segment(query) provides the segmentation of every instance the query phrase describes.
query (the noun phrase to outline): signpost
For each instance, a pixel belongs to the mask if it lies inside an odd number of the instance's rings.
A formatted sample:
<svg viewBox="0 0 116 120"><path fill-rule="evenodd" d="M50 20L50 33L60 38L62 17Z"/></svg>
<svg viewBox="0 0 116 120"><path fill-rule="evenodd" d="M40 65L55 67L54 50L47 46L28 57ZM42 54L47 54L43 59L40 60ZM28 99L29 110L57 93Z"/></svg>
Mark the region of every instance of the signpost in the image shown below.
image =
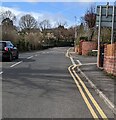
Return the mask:
<svg viewBox="0 0 116 120"><path fill-rule="evenodd" d="M101 27L110 27L111 29L111 45L114 41L114 29L116 29L116 6L115 5L113 6L109 6L109 3L106 4L108 5L102 6L97 6L97 15L96 22L96 26L98 26L98 49L97 62L97 66L100 67L99 63L100 59L100 41Z"/></svg>
<svg viewBox="0 0 116 120"><path fill-rule="evenodd" d="M109 6L108 4L105 6L97 6L97 12L96 25L100 27L109 27L112 29L111 38L111 43L113 43L113 37L114 29L116 29L116 6ZM99 25L100 23L100 26Z"/></svg>

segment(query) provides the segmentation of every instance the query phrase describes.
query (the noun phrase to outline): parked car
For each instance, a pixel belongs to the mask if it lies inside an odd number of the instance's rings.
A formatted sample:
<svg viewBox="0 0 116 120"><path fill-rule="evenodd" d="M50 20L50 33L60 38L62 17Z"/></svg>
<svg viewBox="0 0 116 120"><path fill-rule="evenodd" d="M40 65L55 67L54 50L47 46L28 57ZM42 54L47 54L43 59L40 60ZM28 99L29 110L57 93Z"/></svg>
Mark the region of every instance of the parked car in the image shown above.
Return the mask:
<svg viewBox="0 0 116 120"><path fill-rule="evenodd" d="M13 59L13 58L18 59L19 55L18 48L17 50L16 46L11 43L11 41L0 41L0 55L2 59L6 59L10 61L14 60Z"/></svg>

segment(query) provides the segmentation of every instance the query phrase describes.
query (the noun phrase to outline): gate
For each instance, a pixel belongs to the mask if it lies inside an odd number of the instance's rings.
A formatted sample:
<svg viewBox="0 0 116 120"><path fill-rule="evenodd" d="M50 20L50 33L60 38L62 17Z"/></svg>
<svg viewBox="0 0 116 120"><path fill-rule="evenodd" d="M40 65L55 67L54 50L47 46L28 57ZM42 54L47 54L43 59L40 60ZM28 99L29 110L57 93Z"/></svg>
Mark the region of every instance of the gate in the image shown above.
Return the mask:
<svg viewBox="0 0 116 120"><path fill-rule="evenodd" d="M104 61L104 45L102 43L100 46L100 62L99 60L100 64L100 65L98 66L103 67Z"/></svg>

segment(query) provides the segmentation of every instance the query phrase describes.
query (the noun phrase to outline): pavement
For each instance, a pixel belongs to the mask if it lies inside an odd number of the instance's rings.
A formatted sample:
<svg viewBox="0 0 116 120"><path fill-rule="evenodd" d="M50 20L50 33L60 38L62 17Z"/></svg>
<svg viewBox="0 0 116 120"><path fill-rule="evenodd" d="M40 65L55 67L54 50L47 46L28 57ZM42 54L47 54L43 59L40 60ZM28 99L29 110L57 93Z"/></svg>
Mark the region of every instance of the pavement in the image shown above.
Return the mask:
<svg viewBox="0 0 116 120"><path fill-rule="evenodd" d="M115 95L116 81L116 77L109 76L104 70L97 67L97 57L90 56L86 56L78 55L78 54L73 52L73 50L70 50L70 54L73 59L75 63L75 64L80 65L77 68L77 74L80 74L80 77L84 80L88 82L91 86L104 101L107 105L113 112L115 114L116 114L115 103Z"/></svg>
<svg viewBox="0 0 116 120"><path fill-rule="evenodd" d="M15 118L27 118L31 120L34 118L41 119L50 118L50 120L53 120L57 118L62 120L67 119L75 120L86 119L93 120L93 116L92 115L94 110L94 115L97 115L100 119L102 115L98 113L101 112L103 117L104 113L108 118L114 118L114 114L111 110L97 94L94 90L90 85L85 79L82 79L85 83L90 92L97 103L96 105L96 102L93 104L90 99L81 86L77 89L77 85L68 70L69 66L73 65L69 58L65 57L67 50L70 48L66 47L55 47L57 48L52 48L47 50L41 51L29 52L25 53L21 53L18 60L15 60L11 62L2 62L2 70L0 76L1 79L2 77L2 118L14 118L14 120L18 120ZM97 105L97 109L100 106L102 112L98 111L95 106ZM75 61L77 60L76 56L72 57ZM81 74L77 73L79 74L81 78ZM107 120L106 118L103 120ZM72 72L74 71L69 71Z"/></svg>

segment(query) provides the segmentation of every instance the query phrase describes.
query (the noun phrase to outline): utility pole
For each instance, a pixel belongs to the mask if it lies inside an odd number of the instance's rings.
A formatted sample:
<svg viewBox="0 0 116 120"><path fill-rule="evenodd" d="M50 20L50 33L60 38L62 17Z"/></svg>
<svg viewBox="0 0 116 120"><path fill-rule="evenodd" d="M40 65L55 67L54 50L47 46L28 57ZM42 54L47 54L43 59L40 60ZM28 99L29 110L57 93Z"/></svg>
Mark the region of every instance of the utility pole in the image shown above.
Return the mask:
<svg viewBox="0 0 116 120"><path fill-rule="evenodd" d="M75 36L74 45L75 47L75 44L77 36L77 28L76 24L77 20L77 17L75 15Z"/></svg>
<svg viewBox="0 0 116 120"><path fill-rule="evenodd" d="M100 40L101 28L101 13L102 7L100 5L99 14L99 19L98 32L98 48L97 61L97 65L99 68L100 64Z"/></svg>

